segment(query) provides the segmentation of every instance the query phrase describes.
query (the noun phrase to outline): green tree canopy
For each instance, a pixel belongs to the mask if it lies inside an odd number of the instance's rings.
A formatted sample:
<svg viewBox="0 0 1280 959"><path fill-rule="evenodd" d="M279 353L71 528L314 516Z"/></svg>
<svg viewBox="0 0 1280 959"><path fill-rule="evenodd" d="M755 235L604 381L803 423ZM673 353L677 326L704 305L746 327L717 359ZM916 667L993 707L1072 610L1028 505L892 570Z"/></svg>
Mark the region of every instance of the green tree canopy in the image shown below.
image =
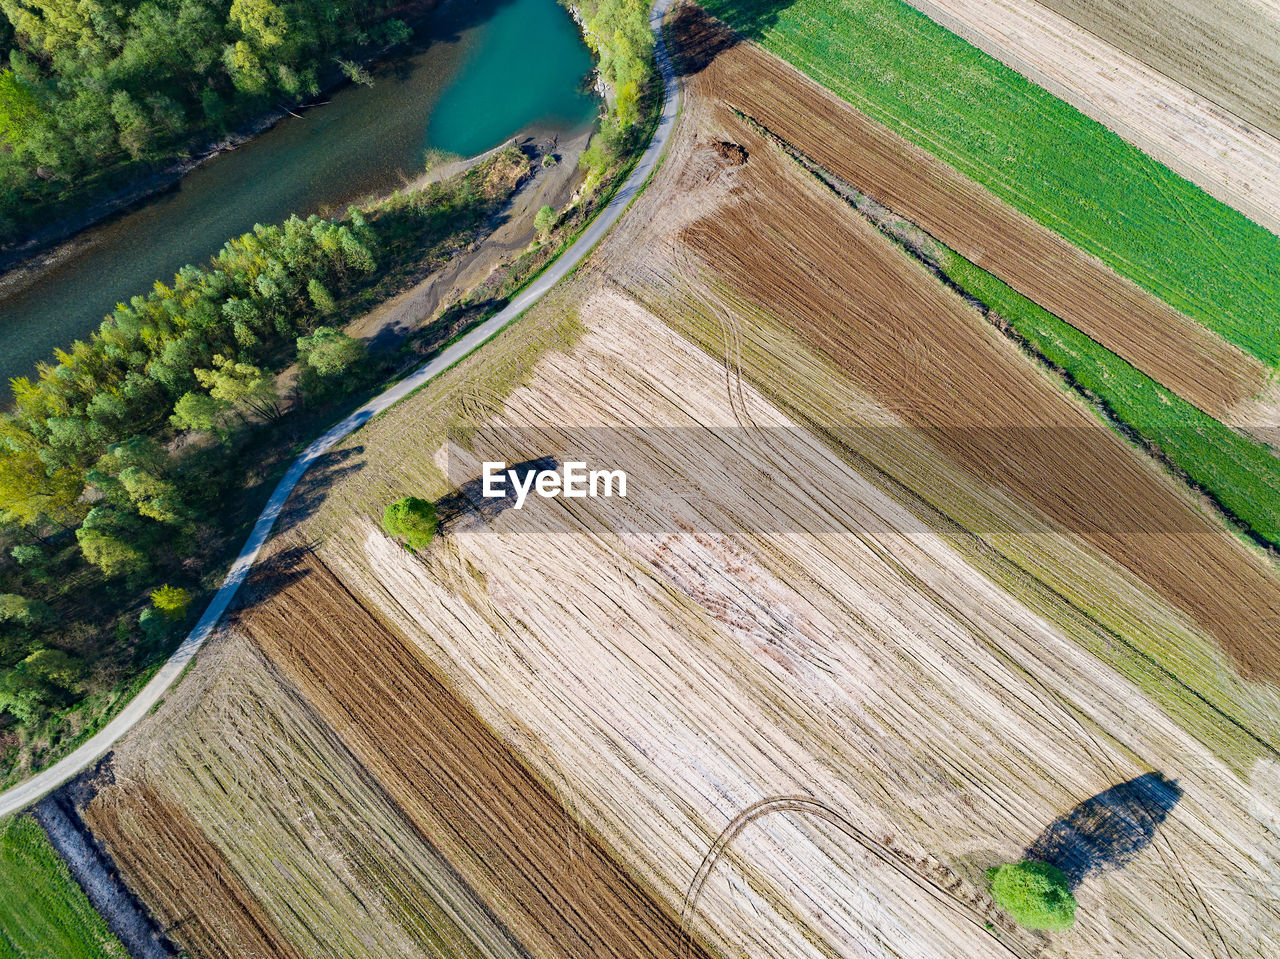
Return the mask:
<svg viewBox="0 0 1280 959"><path fill-rule="evenodd" d="M557 217L555 209L548 205L544 205L537 212L535 216L534 223L535 229L540 237L545 240L549 236L555 225Z"/></svg>
<svg viewBox="0 0 1280 959"><path fill-rule="evenodd" d="M193 598L187 589L166 584L150 593L153 607L169 619L179 619L184 616Z"/></svg>
<svg viewBox="0 0 1280 959"><path fill-rule="evenodd" d="M382 524L383 528L389 535L399 538L412 551L423 549L430 544L437 530L437 518L435 505L428 500L412 497L405 497L387 506L384 511Z"/></svg>
<svg viewBox="0 0 1280 959"><path fill-rule="evenodd" d="M993 899L1020 925L1031 930L1062 931L1073 926L1077 905L1066 874L1050 864L1028 860L1015 863L1008 863L988 871Z"/></svg>
<svg viewBox="0 0 1280 959"><path fill-rule="evenodd" d="M365 357L366 351L363 344L341 331L330 327L321 326L308 336L300 337L297 341L299 360L320 376L328 378L344 375Z"/></svg>

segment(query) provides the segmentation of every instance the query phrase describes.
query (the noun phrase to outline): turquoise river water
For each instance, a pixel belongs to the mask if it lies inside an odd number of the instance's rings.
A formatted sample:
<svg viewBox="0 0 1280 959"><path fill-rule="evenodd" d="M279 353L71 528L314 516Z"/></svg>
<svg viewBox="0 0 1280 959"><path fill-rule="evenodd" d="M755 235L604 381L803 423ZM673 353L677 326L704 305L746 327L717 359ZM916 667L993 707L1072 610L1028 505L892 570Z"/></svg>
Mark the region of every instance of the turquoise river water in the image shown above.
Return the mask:
<svg viewBox="0 0 1280 959"><path fill-rule="evenodd" d="M149 290L156 280L168 281L183 264L205 262L228 238L289 216L340 210L355 199L392 190L421 169L428 149L468 156L487 150L527 127L566 132L591 123L599 103L585 88L592 62L575 23L557 0L449 0L419 23L406 47L372 67L373 86L346 86L299 118L288 118L237 149L218 156L182 179L175 187L78 236L75 253L25 287L0 298L0 396L8 396L8 378L31 373L36 362L94 330L116 303Z"/></svg>

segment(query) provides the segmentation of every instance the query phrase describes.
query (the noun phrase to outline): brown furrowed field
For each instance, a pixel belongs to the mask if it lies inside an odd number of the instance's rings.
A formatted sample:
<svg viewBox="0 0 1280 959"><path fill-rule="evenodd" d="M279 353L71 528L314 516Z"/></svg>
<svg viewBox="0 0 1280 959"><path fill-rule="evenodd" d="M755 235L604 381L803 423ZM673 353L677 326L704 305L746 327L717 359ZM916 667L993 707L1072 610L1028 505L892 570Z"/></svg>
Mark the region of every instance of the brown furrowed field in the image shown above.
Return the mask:
<svg viewBox="0 0 1280 959"><path fill-rule="evenodd" d="M522 956L518 946L464 886L345 746L339 731L327 726L260 652L239 636L223 636L153 719L113 754L108 773L83 814L126 877L165 926L168 936L194 957L436 957L455 959Z"/></svg>
<svg viewBox="0 0 1280 959"><path fill-rule="evenodd" d="M1259 391L1267 377L1263 364L1129 282L1049 230L1007 206L973 182L875 122L778 59L747 43L736 45L701 12L688 7L674 24L691 63L697 64L716 52L713 84L729 108L746 114L879 202L916 223L956 251L1133 364L1149 376L1214 416Z"/></svg>
<svg viewBox="0 0 1280 959"><path fill-rule="evenodd" d="M1263 746L1237 775L1136 688L966 564L945 543L714 360L675 335L619 292L604 290L577 304L586 332L567 353L547 353L513 393L490 389L478 364L377 421L363 437L361 481L343 481L315 520L320 554L350 589L414 640L480 715L532 765L663 899L679 904L717 835L753 804L774 801L743 828L709 872L691 921L712 947L732 956L1102 956L1117 943L1131 956L1220 955L1219 925L1231 927L1237 954L1264 956L1273 915L1265 897L1274 873L1266 828L1251 810L1262 794L1249 780L1267 769ZM1008 926L983 895L982 868L1025 847L1075 804L1154 769L1178 781L1184 796L1142 855L1081 885L1081 925L1047 945ZM623 503L541 501L481 522L463 513L420 560L391 542L367 518L376 503L409 488L434 496L448 488L441 471L474 476L481 459L517 460L568 448L589 461L624 464L639 493ZM429 457L452 420L519 428L517 433L479 431ZM500 363L520 353L513 342L487 360Z"/></svg>
<svg viewBox="0 0 1280 959"><path fill-rule="evenodd" d="M1035 0L909 0L912 6L1107 127L1226 204L1271 230L1280 234L1280 141L1272 134L1224 110L1211 99L1148 65L1141 50L1134 57L1105 40ZM1172 29L1163 31L1166 42L1186 42L1188 36ZM1094 17L1105 14L1115 4L1086 4Z"/></svg>
<svg viewBox="0 0 1280 959"><path fill-rule="evenodd" d="M1280 8L1263 0L1042 0L1042 4L1199 93L1230 112L1280 138L1280 108L1275 95L1280 79Z"/></svg>
<svg viewBox="0 0 1280 959"><path fill-rule="evenodd" d="M724 49L694 80L695 87L720 105L717 120L756 160L742 168L731 199L684 228L683 243L716 275L758 308L778 318L911 425L928 429L948 457L1032 505L1133 572L1219 639L1248 672L1280 679L1280 581L1271 567L1235 544L1087 413L1064 400L1023 357L954 296L834 197L825 195L733 111L743 111L890 208L973 248L998 272L1006 257L1037 271L1047 262L1024 254L1034 246L1009 239L1010 222L984 221L990 229L971 230L963 217L986 204L978 192L950 184L899 142L751 44ZM1178 352L1169 340L1163 358L1195 378L1194 352ZM1040 303L1072 297L1074 286L1033 290ZM695 16L686 20L695 44L715 43Z"/></svg>

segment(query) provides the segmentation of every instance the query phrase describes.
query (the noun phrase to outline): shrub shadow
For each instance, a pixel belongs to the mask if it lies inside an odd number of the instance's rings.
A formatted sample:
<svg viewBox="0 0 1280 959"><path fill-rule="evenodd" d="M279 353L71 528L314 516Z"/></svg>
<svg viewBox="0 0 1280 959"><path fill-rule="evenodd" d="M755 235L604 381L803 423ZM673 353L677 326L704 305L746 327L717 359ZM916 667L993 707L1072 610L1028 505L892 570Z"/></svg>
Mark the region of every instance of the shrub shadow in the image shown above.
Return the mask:
<svg viewBox="0 0 1280 959"><path fill-rule="evenodd" d="M1089 873L1106 868L1122 868L1153 841L1156 831L1182 797L1182 788L1159 772L1151 772L1111 787L1081 803L1052 823L1026 851L1026 859L1049 863L1065 873L1073 890Z"/></svg>

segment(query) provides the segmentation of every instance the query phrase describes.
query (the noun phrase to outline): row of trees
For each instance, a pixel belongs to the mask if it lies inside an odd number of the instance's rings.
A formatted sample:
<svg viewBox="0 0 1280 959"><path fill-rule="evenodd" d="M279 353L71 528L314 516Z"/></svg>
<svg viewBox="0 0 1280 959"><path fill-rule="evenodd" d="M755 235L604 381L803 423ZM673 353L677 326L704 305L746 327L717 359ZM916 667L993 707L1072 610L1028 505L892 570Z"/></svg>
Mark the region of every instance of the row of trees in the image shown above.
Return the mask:
<svg viewBox="0 0 1280 959"><path fill-rule="evenodd" d="M528 170L528 159L514 147L451 179L387 198L366 212L351 208L339 221L294 217L279 226L261 226L229 242L205 268L185 267L172 281L117 307L91 338L60 351L32 377L13 380L14 406L0 417L0 752L12 747L15 730L27 756L70 727L67 711L88 693L117 688L167 647L204 578L215 571L214 561L239 543L234 530L244 506L245 478L285 456L295 426L280 420L308 407L320 418L353 387L369 384L380 369L365 357L365 346L340 331L346 315L363 309L483 232Z"/></svg>
<svg viewBox="0 0 1280 959"><path fill-rule="evenodd" d="M219 502L237 472L229 467L252 426L278 418L284 406L276 384L278 371L297 360L302 389L322 394L341 382L363 357L363 345L322 322L340 294L374 271L377 236L362 214L352 209L344 221L294 217L281 226L262 226L228 243L207 268L186 267L168 284L118 306L89 340L55 352L55 362L40 365L38 378L13 380L14 408L0 417L0 537L12 544L0 604L0 709L26 725L73 699L86 667L73 652L61 647L54 609L70 576L79 591L116 589L132 596L172 577L189 576L220 531ZM154 606L140 622L145 639L158 644L187 592L167 585L153 594ZM77 547L75 561L66 559L68 543Z"/></svg>
<svg viewBox="0 0 1280 959"><path fill-rule="evenodd" d="M608 173L634 144L646 97L652 95L653 63L653 36L648 24L649 3L644 0L564 0L576 10L587 43L597 58L599 74L612 92L611 110L581 158L581 164L588 172L588 189L608 178Z"/></svg>
<svg viewBox="0 0 1280 959"><path fill-rule="evenodd" d="M193 143L283 99L293 101L317 93L323 72L343 50L404 40L409 30L400 20L380 20L392 0L77 0L0 0L0 240L13 237L34 220L41 204L98 171L133 161L157 161L172 157Z"/></svg>

